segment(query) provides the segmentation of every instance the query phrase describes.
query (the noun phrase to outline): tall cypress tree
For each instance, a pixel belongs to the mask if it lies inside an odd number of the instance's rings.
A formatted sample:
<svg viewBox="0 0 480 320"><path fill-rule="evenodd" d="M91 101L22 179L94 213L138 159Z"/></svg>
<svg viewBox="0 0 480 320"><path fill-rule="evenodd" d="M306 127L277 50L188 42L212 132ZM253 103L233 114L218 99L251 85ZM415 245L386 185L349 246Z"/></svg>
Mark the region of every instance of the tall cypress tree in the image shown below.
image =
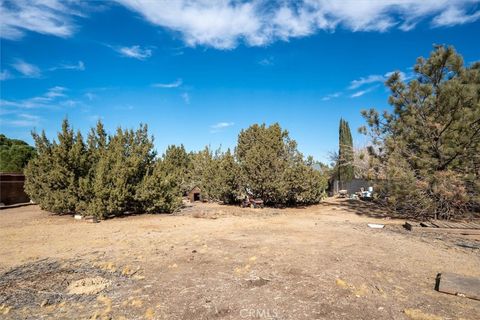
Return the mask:
<svg viewBox="0 0 480 320"><path fill-rule="evenodd" d="M353 141L351 133L348 122L341 117L339 127L339 149L337 165L338 169L338 179L342 182L346 182L351 181L354 177L354 169L353 162L354 158L353 151Z"/></svg>

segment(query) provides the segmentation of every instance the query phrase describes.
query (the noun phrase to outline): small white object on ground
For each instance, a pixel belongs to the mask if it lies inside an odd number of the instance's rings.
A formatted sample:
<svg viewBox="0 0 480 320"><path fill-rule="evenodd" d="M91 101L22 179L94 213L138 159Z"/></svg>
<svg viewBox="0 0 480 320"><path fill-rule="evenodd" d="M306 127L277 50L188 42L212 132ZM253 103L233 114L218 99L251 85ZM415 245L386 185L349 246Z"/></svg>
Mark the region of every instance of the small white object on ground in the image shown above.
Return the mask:
<svg viewBox="0 0 480 320"><path fill-rule="evenodd" d="M74 214L74 219L79 220L83 219L82 218L82 216L78 214L76 214L75 216Z"/></svg>
<svg viewBox="0 0 480 320"><path fill-rule="evenodd" d="M381 229L384 228L385 225L381 224L378 224L371 223L367 224L368 226L368 227L377 229Z"/></svg>

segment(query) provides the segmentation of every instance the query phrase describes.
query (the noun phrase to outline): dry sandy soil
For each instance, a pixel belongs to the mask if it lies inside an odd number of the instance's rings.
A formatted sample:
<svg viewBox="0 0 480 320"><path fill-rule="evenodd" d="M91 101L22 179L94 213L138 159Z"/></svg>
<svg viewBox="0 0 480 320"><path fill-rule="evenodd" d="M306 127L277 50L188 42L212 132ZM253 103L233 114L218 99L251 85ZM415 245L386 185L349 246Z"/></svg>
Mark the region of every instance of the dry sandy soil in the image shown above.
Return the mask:
<svg viewBox="0 0 480 320"><path fill-rule="evenodd" d="M480 301L441 293L434 290L435 278L438 272L452 272L480 278L480 239L427 234L412 234L402 228L402 220L383 219L381 210L369 204L330 199L317 206L293 209L245 209L214 204L194 204L176 215L143 215L112 219L95 224L75 220L70 216L55 216L31 206L0 211L0 318L15 319L322 319L477 319L480 314ZM370 229L367 222L385 223L385 229Z"/></svg>

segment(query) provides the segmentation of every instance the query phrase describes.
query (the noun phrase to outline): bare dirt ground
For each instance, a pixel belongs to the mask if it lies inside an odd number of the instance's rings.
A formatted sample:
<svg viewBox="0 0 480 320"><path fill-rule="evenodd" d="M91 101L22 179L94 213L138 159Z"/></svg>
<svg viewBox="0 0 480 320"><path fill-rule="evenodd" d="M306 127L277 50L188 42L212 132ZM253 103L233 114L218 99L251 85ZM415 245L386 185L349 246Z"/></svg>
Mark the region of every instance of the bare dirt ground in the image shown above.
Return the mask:
<svg viewBox="0 0 480 320"><path fill-rule="evenodd" d="M31 206L0 211L0 318L13 319L326 319L479 319L480 301L439 293L434 290L435 278L438 272L452 272L480 278L480 239L438 234L413 234L401 228L402 220L383 219L383 212L369 204L330 199L317 206L293 209L245 209L214 204L194 204L176 215L143 215L112 219L95 224L75 220L70 216L55 216ZM384 229L372 229L366 226L370 222L387 224Z"/></svg>

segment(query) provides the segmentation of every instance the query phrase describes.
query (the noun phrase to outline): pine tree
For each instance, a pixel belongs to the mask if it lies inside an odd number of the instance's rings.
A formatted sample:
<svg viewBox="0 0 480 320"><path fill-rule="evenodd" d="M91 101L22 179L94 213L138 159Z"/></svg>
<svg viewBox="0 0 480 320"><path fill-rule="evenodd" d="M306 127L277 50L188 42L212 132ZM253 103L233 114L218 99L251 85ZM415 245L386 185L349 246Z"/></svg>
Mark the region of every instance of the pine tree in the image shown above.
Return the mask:
<svg viewBox="0 0 480 320"><path fill-rule="evenodd" d="M431 217L449 218L462 213L472 204L479 203L480 179L480 63L476 62L465 68L462 57L451 47L437 46L428 59L419 58L415 67L416 79L406 83L397 72L385 82L391 91L389 102L394 108L392 113L385 112L382 116L374 109L362 112L369 126L373 144L370 149L374 157L374 167L378 179L384 182L379 186L393 208L407 214L415 214L422 218ZM368 132L363 127L362 132Z"/></svg>

